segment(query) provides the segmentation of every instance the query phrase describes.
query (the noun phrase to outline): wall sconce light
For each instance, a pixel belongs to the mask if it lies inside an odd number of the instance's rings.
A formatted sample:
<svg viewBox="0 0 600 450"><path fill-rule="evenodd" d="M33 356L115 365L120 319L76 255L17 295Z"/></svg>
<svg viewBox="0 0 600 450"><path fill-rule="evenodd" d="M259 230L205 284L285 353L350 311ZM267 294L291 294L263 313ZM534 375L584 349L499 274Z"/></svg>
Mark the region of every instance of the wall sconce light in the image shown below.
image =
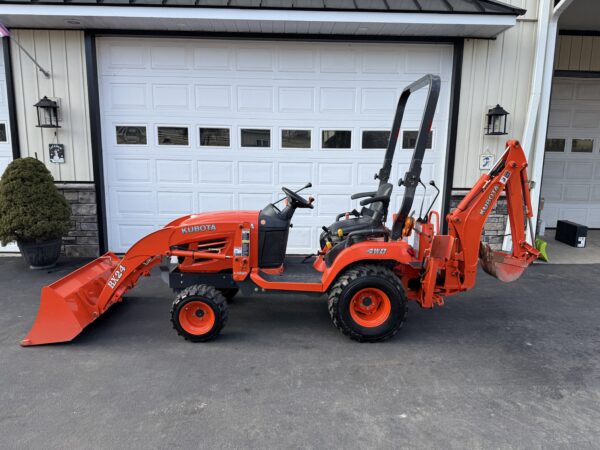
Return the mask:
<svg viewBox="0 0 600 450"><path fill-rule="evenodd" d="M45 96L38 102L34 105L37 110L38 123L37 127L46 128L60 128L60 125L58 123L58 109L59 107L57 102L49 99Z"/></svg>
<svg viewBox="0 0 600 450"><path fill-rule="evenodd" d="M506 129L507 123L507 116L509 113L505 110L498 104L493 108L489 109L486 115L487 121L487 125L485 129L485 135L506 135L507 133Z"/></svg>

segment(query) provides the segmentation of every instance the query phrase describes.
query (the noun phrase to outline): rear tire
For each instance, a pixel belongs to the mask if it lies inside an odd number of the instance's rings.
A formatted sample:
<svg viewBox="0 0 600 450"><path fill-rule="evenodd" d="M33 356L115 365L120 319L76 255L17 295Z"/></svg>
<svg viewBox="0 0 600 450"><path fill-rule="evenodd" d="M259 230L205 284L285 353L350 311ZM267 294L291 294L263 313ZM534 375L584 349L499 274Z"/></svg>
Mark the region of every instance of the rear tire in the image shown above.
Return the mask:
<svg viewBox="0 0 600 450"><path fill-rule="evenodd" d="M404 290L397 276L387 267L376 265L360 265L346 271L337 279L330 289L328 307L330 316L335 326L344 334L354 340L361 342L375 342L387 340L395 335L401 328L405 320L407 312L407 303Z"/></svg>
<svg viewBox="0 0 600 450"><path fill-rule="evenodd" d="M218 290L211 286L199 284L190 286L179 293L172 304L171 313L171 321L176 332L185 339L194 342L204 342L215 338L220 332L225 325L228 319L228 309L226 299Z"/></svg>

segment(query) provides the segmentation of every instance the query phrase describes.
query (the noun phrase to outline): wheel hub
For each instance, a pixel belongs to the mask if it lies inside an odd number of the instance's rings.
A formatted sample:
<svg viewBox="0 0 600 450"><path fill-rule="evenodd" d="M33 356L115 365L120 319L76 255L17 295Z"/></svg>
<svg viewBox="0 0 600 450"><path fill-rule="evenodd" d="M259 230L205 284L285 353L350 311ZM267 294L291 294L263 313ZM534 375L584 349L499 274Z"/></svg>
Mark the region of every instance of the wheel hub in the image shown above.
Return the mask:
<svg viewBox="0 0 600 450"><path fill-rule="evenodd" d="M384 323L388 318L391 312L391 303L386 293L379 289L375 288L365 288L355 293L350 303L350 314L353 320L360 325L369 328L376 327Z"/></svg>

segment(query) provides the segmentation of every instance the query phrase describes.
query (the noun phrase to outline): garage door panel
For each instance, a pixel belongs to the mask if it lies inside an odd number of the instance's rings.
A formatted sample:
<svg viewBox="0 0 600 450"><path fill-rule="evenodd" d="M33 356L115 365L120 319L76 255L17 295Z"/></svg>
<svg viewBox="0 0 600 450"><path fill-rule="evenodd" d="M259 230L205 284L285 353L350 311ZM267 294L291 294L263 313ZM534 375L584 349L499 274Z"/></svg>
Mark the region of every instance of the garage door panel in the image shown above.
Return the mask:
<svg viewBox="0 0 600 450"><path fill-rule="evenodd" d="M588 208L584 207L577 208L561 207L559 211L558 218L560 220L568 220L583 224L587 223Z"/></svg>
<svg viewBox="0 0 600 450"><path fill-rule="evenodd" d="M566 161L547 161L544 166L544 177L556 179L563 179L565 176Z"/></svg>
<svg viewBox="0 0 600 450"><path fill-rule="evenodd" d="M151 68L154 69L186 70L189 68L190 56L186 48L185 47L167 46L156 46L151 48L150 56L151 62Z"/></svg>
<svg viewBox="0 0 600 450"><path fill-rule="evenodd" d="M588 226L594 228L600 228L600 207L596 207L594 208L590 208L588 216Z"/></svg>
<svg viewBox="0 0 600 450"><path fill-rule="evenodd" d="M194 213L195 209L193 200L194 196L192 192L158 192L157 196L158 208L158 215L172 217L173 219L183 215Z"/></svg>
<svg viewBox="0 0 600 450"><path fill-rule="evenodd" d="M272 112L274 108L273 98L274 99L272 87L258 86L238 86L237 91L237 97L238 111L243 112Z"/></svg>
<svg viewBox="0 0 600 450"><path fill-rule="evenodd" d="M135 215L152 215L156 213L155 198L154 192L148 191L130 191L116 190L115 195L117 207L117 213L122 216Z"/></svg>
<svg viewBox="0 0 600 450"><path fill-rule="evenodd" d="M244 192L239 194L239 204L238 208L241 210L260 210L273 201L274 193L256 192Z"/></svg>
<svg viewBox="0 0 600 450"><path fill-rule="evenodd" d="M198 194L199 204L198 212L229 210L234 209L234 194L229 192L212 192L210 193L202 193Z"/></svg>
<svg viewBox="0 0 600 450"><path fill-rule="evenodd" d="M114 175L110 178L116 182L133 183L148 183L152 182L152 161L148 160L134 159L115 158L112 162L113 169L110 174Z"/></svg>
<svg viewBox="0 0 600 450"><path fill-rule="evenodd" d="M267 49L262 49L245 48L236 50L236 57L237 69L241 71L274 71L273 62L273 53Z"/></svg>
<svg viewBox="0 0 600 450"><path fill-rule="evenodd" d="M350 186L353 184L353 164L333 163L322 163L318 165L318 181L319 185Z"/></svg>
<svg viewBox="0 0 600 450"><path fill-rule="evenodd" d="M242 184L265 185L271 186L273 184L274 168L274 164L270 162L255 162L243 161L238 163L239 173L239 183Z"/></svg>
<svg viewBox="0 0 600 450"><path fill-rule="evenodd" d="M301 184L309 181L313 179L312 170L313 172L313 163L287 162L282 162L278 164L279 176L279 183L283 185Z"/></svg>
<svg viewBox="0 0 600 450"><path fill-rule="evenodd" d="M321 72L330 73L357 73L357 64L355 51L349 50L326 50L321 52L320 59L320 68Z"/></svg>
<svg viewBox="0 0 600 450"><path fill-rule="evenodd" d="M360 206L349 198L352 193L376 189L377 183L372 176L380 170L384 150L362 149L362 131L389 129L398 97L402 88L422 75L419 70L441 69L442 91L433 124L433 148L426 151L422 177L443 183L446 137L452 58L452 46L436 44L371 44L279 42L221 41L164 38L160 39L98 38L99 65L105 178L108 199L109 247L123 252L137 233L145 234L151 225L158 226L178 215L196 211L239 209L261 209L268 203L280 198L282 184L297 189L310 180L316 187L302 192L316 197L315 209L298 210L294 218L295 227L290 231L290 251L313 252L321 226L329 223L340 213ZM188 127L189 147L158 145L157 126ZM115 126L134 125L146 127L146 145L117 145ZM426 95L420 92L410 98L402 130L416 130L420 123ZM228 128L229 146L201 146L199 128ZM287 130L310 130L309 148L284 148L281 133ZM350 131L350 148L322 148L322 131ZM390 180L393 184L407 169L413 149L402 149L400 140ZM244 128L270 130L270 142L258 136L250 142L269 147L241 147L241 133ZM135 199L140 205L127 206L135 200L126 196L117 199L116 192L138 192L144 190L149 198ZM132 64L126 62L131 48L140 48ZM394 202L403 191L395 187ZM410 74L405 71L410 61Z"/></svg>
<svg viewBox="0 0 600 450"><path fill-rule="evenodd" d="M194 68L204 71L231 71L232 51L229 47L212 45L194 49Z"/></svg>
<svg viewBox="0 0 600 450"><path fill-rule="evenodd" d="M573 180L591 180L593 176L593 161L587 161L577 162L571 161L567 163L566 178Z"/></svg>
<svg viewBox="0 0 600 450"><path fill-rule="evenodd" d="M348 88L332 88L327 87L320 90L320 113L328 113L332 112L337 113L355 113L356 107L356 89Z"/></svg>
<svg viewBox="0 0 600 450"><path fill-rule="evenodd" d="M181 111L190 109L192 103L191 99L190 86L185 85L165 84L154 84L152 87L153 98L152 99L152 103L155 110L162 110L167 109Z"/></svg>
<svg viewBox="0 0 600 450"><path fill-rule="evenodd" d="M557 184L551 184L550 181L543 183L542 192L542 197L547 201L561 201L562 199L563 186L561 183Z"/></svg>
<svg viewBox="0 0 600 450"><path fill-rule="evenodd" d="M227 86L214 84L209 85L195 85L195 104L196 110L203 111L232 111L231 96L231 86Z"/></svg>
<svg viewBox="0 0 600 450"><path fill-rule="evenodd" d="M318 194L317 199L317 211L320 216L329 218L334 217L339 213L351 210L351 206L350 195L346 194L330 195L322 194Z"/></svg>
<svg viewBox="0 0 600 450"><path fill-rule="evenodd" d="M233 163L229 161L198 161L198 171L199 183L229 184L233 182Z"/></svg>
<svg viewBox="0 0 600 450"><path fill-rule="evenodd" d="M381 164L373 164L359 163L358 168L358 177L357 184L363 186L367 186L374 187L374 175L378 173L379 169L381 168ZM376 157L373 155L374 159L379 159L383 160L383 153L382 153Z"/></svg>
<svg viewBox="0 0 600 450"><path fill-rule="evenodd" d="M316 68L316 56L315 51L307 49L302 49L292 52L281 50L278 53L278 70L284 72L297 73L314 72Z"/></svg>
<svg viewBox="0 0 600 450"><path fill-rule="evenodd" d="M397 105L398 97L397 89L393 88L366 88L361 90L361 112L365 113L388 114L393 114Z"/></svg>
<svg viewBox="0 0 600 450"><path fill-rule="evenodd" d="M163 183L191 184L193 181L193 160L169 160L159 159L156 161L157 175L157 182Z"/></svg>
<svg viewBox="0 0 600 450"><path fill-rule="evenodd" d="M590 199L590 185L579 185L571 184L564 187L564 192L563 196L564 200L571 201L582 201L584 202Z"/></svg>

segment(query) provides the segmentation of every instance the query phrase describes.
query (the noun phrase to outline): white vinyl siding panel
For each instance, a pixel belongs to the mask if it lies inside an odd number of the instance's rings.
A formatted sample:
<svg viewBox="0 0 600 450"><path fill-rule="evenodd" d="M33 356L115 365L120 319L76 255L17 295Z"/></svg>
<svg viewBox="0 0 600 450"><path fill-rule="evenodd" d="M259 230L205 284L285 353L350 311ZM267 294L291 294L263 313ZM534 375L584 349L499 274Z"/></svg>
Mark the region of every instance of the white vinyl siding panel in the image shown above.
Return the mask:
<svg viewBox="0 0 600 450"><path fill-rule="evenodd" d="M13 63L13 73L21 155L36 157L45 162L56 181L69 181L88 182L93 180L87 88L83 32L79 31L51 30L12 30L13 34L19 41L51 75L49 79L39 72L31 60L12 41L11 52ZM37 114L34 105L44 96L58 98L61 108L59 115L62 119L56 137L53 129L45 129L37 128ZM49 162L48 144L57 141L65 145L65 164L54 164Z"/></svg>
<svg viewBox="0 0 600 450"><path fill-rule="evenodd" d="M498 36L496 40L465 40L461 88L454 176L453 187L458 188L468 188L473 185L482 173L479 169L479 155L485 153L499 157L504 151L504 145L507 139L522 139L531 89L531 82L537 30L537 21L517 21L517 25ZM487 110L498 104L510 113L507 120L507 136L485 136L484 131Z"/></svg>
<svg viewBox="0 0 600 450"><path fill-rule="evenodd" d="M109 247L116 251L124 251L140 237L181 215L216 210L239 209L258 210L281 197L281 185L296 189L311 180L313 187L304 194L316 196L315 210L297 210L287 250L292 253L316 251L320 226L330 224L338 213L361 207L349 198L351 193L372 190L378 183L372 178L382 164L384 150L360 149L361 131L390 128L397 100L404 87L427 73L440 74L442 79L441 95L433 125L433 148L427 152L423 166L422 180L443 182L452 66L452 46L436 44L392 44L320 43L138 38L106 38L98 38L98 56ZM158 146L156 131L158 126L189 126L189 146ZM119 125L147 125L147 145L116 145L115 128ZM199 141L199 127L230 128L230 147L201 147ZM311 130L311 146L307 149L281 148L281 129ZM410 98L402 129L414 130L420 125L426 93L422 91ZM351 130L350 149L323 149L321 141L323 130ZM241 143L242 129L270 130L269 147L243 147ZM408 168L412 150L403 150L398 145L390 182L396 183ZM395 187L389 217L399 206L401 189Z"/></svg>

